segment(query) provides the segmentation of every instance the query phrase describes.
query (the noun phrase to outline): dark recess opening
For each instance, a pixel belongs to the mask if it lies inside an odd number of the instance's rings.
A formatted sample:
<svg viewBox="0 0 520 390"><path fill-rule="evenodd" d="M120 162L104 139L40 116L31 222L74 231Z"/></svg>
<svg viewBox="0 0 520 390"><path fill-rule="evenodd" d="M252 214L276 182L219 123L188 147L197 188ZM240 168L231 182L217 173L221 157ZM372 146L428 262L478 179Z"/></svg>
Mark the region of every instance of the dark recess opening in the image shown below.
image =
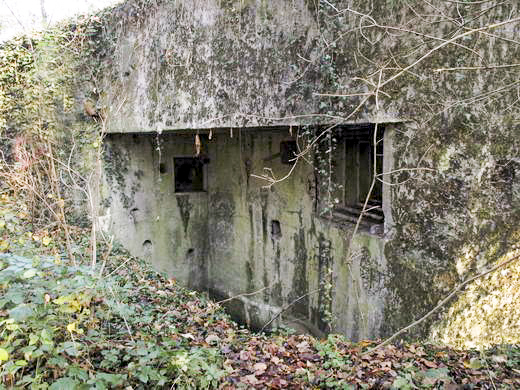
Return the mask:
<svg viewBox="0 0 520 390"><path fill-rule="evenodd" d="M195 157L175 157L174 162L175 188L175 192L179 193L188 192L202 192L205 190L204 185L204 162L202 159Z"/></svg>
<svg viewBox="0 0 520 390"><path fill-rule="evenodd" d="M337 202L332 213L337 220L356 223L362 213L361 226L368 228L375 233L381 231L384 223L384 217L382 205L383 187L380 176L383 171L383 148L384 130L383 126L379 125L376 133L376 127L372 124L352 126L339 126L334 136L337 137L337 144L333 154L334 166L333 181L340 186L335 195ZM365 201L370 192L370 196L364 212L362 212ZM371 193L370 188L375 177L375 183Z"/></svg>
<svg viewBox="0 0 520 390"><path fill-rule="evenodd" d="M149 240L145 240L142 245L143 249L143 255L146 257L148 257L152 255L152 242Z"/></svg>
<svg viewBox="0 0 520 390"><path fill-rule="evenodd" d="M298 149L296 141L292 140L288 140L290 141L282 141L280 144L280 154L281 162L284 164L294 164L296 155L298 153Z"/></svg>
<svg viewBox="0 0 520 390"><path fill-rule="evenodd" d="M159 166L159 171L162 175L163 174L167 172L166 164L164 163L160 163Z"/></svg>
<svg viewBox="0 0 520 390"><path fill-rule="evenodd" d="M271 235L273 239L280 239L282 235L280 222L277 220L272 220L271 223Z"/></svg>

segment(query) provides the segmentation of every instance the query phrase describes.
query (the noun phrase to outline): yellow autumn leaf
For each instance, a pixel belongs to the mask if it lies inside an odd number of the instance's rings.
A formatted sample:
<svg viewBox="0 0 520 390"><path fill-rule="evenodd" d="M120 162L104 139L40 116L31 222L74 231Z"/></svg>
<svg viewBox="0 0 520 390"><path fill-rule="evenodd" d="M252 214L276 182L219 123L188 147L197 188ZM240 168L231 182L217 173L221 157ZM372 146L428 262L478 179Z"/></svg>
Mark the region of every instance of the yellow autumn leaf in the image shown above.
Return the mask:
<svg viewBox="0 0 520 390"><path fill-rule="evenodd" d="M0 229L4 229L6 224L5 222L6 221L2 219L1 221L0 219Z"/></svg>
<svg viewBox="0 0 520 390"><path fill-rule="evenodd" d="M477 358L471 358L469 361L469 363L467 360L463 362L464 366L467 368L469 368L477 370L481 368L482 368L483 365L481 360Z"/></svg>
<svg viewBox="0 0 520 390"><path fill-rule="evenodd" d="M67 325L67 330L71 333L75 331L76 331L76 322L74 322Z"/></svg>
<svg viewBox="0 0 520 390"><path fill-rule="evenodd" d="M362 347L366 347L374 344L373 341L367 340L361 340L359 343L360 346Z"/></svg>
<svg viewBox="0 0 520 390"><path fill-rule="evenodd" d="M62 313L70 314L74 313L78 311L73 305L67 304L69 305L64 305L59 307L58 310L59 311Z"/></svg>
<svg viewBox="0 0 520 390"><path fill-rule="evenodd" d="M9 244L8 242L4 240L0 240L0 251L4 251L8 249L9 248Z"/></svg>
<svg viewBox="0 0 520 390"><path fill-rule="evenodd" d="M51 240L51 238L47 236L42 239L42 243L44 246L48 246L50 244Z"/></svg>
<svg viewBox="0 0 520 390"><path fill-rule="evenodd" d="M53 304L54 303L60 306L59 311L63 313L72 313L77 312L81 310L81 304L77 299L76 295L71 294L71 295L62 296L58 298L53 300Z"/></svg>
<svg viewBox="0 0 520 390"><path fill-rule="evenodd" d="M17 324L15 323L11 323L6 325L5 326L6 329L11 331L15 331L20 329L20 326Z"/></svg>
<svg viewBox="0 0 520 390"><path fill-rule="evenodd" d="M5 361L7 361L9 358L9 354L6 349L0 348L0 362Z"/></svg>
<svg viewBox="0 0 520 390"><path fill-rule="evenodd" d="M62 305L68 303L72 300L74 299L72 295L64 295L66 296L61 296L53 300L53 304L54 303L58 305Z"/></svg>

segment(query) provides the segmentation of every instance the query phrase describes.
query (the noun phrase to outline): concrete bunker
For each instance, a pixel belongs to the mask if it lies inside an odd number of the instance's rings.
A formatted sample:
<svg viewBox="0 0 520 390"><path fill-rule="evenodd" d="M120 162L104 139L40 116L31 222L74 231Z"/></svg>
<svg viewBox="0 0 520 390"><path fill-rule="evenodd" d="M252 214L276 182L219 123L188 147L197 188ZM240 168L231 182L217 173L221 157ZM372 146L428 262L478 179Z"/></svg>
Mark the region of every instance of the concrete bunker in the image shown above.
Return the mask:
<svg viewBox="0 0 520 390"><path fill-rule="evenodd" d="M473 52L448 45L414 66L414 72L402 72L387 65L396 63L396 37L383 28L354 29L365 17L350 12L340 15L324 1L315 7L304 1L187 1L131 2L116 9L107 30L110 45L102 49L103 79L98 105L112 109L107 117L106 190L103 223L134 255L143 256L143 241L152 240L152 260L157 267L189 285L225 297L261 291L232 301L235 311L244 321L262 326L282 308L301 296L289 314L323 330L339 332L350 338L381 337L407 325L431 309L462 278L483 261L493 262L518 241L519 186L518 181L518 121L514 109L518 96L501 89L518 81L514 68L483 70L482 77L472 78L472 72L431 72L458 63L474 64ZM290 170L298 146L296 129L324 128L337 121L316 148L327 158L315 154L298 164L289 178L268 189L250 174L262 174L265 166L282 176ZM518 47L506 44L518 38L518 31L504 27L505 41L475 40L476 52L490 59L518 58ZM191 158L200 155L209 159L195 189L188 172L177 186L185 186L184 192L175 191L175 158ZM371 3L360 2L355 6L388 26L417 13L405 7L372 7ZM424 35L404 34L399 41L400 65L421 58L417 49L425 44ZM509 2L471 22L476 29L517 12ZM434 36L455 33L447 24L426 23L424 33ZM424 3L419 8L434 19L438 9ZM466 3L468 12L477 12L486 5ZM447 15L460 6L446 2L442 8ZM426 335L429 324L414 329L414 335ZM353 237L355 221L362 212L363 222ZM350 2L339 1L337 9L354 7ZM368 204L361 200L373 184ZM371 96L376 85L384 86L384 91ZM200 154L194 144L197 132L200 138ZM316 168L333 174L317 177ZM499 98L486 89L502 91ZM132 9L133 18L120 17ZM460 106L445 102L467 102Z"/></svg>
<svg viewBox="0 0 520 390"><path fill-rule="evenodd" d="M328 176L322 176L314 163L322 149L311 153L294 168L294 157L309 140L303 139L299 128L285 126L232 129L216 129L164 132L160 134L108 134L106 155L114 157L105 165L107 184L111 190L109 210L112 217L112 230L136 256L145 256L145 245L135 245L153 236L153 244L146 247L152 261L157 267L190 287L206 291L219 300L260 291L256 294L242 296L229 303L229 311L252 328L261 328L287 306L291 305L282 317L284 321L296 321L314 332L341 331L354 338L379 335L386 289L363 288L371 282L362 279L367 275L361 271L362 264L371 264L383 274L386 266L384 255L385 231L370 232L373 225L384 226L391 218L382 218L390 209L383 185L375 194L362 219L374 215L353 240L353 259L345 259L356 220L352 211L345 217L351 194L363 194L371 169L369 160L376 155L367 150L375 125L344 125L334 129L338 148L326 153L334 162L333 178L340 181L334 187L334 196L342 201L334 205L332 213L323 212L326 205L323 189ZM293 170L286 179L271 187L251 174L262 172L267 167L279 177ZM374 149L377 154L391 141L391 125L377 140L385 145ZM378 155L374 166L383 169L392 161L389 157ZM128 225L124 218L135 209L139 210ZM315 128L312 134L317 136L324 130L322 126ZM195 135L200 141L200 151L195 146Z"/></svg>

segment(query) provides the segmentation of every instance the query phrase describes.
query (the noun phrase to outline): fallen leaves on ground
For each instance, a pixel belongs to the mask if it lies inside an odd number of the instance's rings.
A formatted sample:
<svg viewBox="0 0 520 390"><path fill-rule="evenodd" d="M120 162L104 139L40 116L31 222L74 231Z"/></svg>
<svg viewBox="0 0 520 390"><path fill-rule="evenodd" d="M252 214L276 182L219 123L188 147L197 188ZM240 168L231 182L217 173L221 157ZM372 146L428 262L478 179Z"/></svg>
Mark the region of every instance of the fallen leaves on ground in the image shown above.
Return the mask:
<svg viewBox="0 0 520 390"><path fill-rule="evenodd" d="M10 212L6 199L2 198L1 240L9 244L1 244L0 267L0 385L40 388L82 388L80 384L102 388L142 388L301 389L333 388L342 389L372 388L389 389L488 389L520 388L520 345L499 346L485 351L461 350L425 343L400 343L382 346L368 353L378 341L368 340L352 343L337 335L331 335L325 340L317 340L308 335L256 334L235 324L220 306L203 295L181 287L175 281L153 271L149 265L122 252L110 255L103 277L99 277L99 268L94 272L88 267L70 267L55 260L58 237L46 240L46 244L34 239L36 235L22 228L24 220Z"/></svg>
<svg viewBox="0 0 520 390"><path fill-rule="evenodd" d="M325 340L317 340L308 335L256 334L235 324L220 306L203 295L186 289L156 273L144 261L120 259L106 271L114 272L110 278L101 279L103 286L93 287L94 279L85 278L85 285L77 285L81 274L74 270L75 280L65 277L61 283L62 294L55 296L50 287L59 275L65 275L65 266L47 265L41 269L37 267L30 278L25 278L26 270L22 267L16 282L21 286L30 285L19 298L12 285L5 292L5 298L16 300L18 307L5 302L0 317L5 338L0 347L8 354L0 368L10 368L14 375L3 377L11 383L26 382L37 365L24 346L35 346L50 355L42 361L49 375L42 378L49 383L59 381L71 383L83 377L90 378L90 384L103 382L110 387L122 382L162 388L195 388L200 387L228 389L254 388L259 389L371 388L392 389L439 388L452 389L481 388L520 388L520 347L512 345L499 347L482 352L457 350L426 343L400 343L382 346L368 353L378 342L369 340L353 343L338 335L331 335ZM9 320L18 317L23 319L27 334L17 334L18 343L15 347L8 328L17 323ZM63 332L48 336L44 335L50 317ZM25 372L25 376L13 382L17 372ZM41 297L30 292L41 289ZM18 267L22 258L16 257ZM46 318L45 310L52 310ZM54 349L45 346L54 343ZM44 339L53 336L52 342Z"/></svg>
<svg viewBox="0 0 520 390"><path fill-rule="evenodd" d="M230 390L244 384L252 388L271 388L275 389L288 388L350 388L364 388L362 387L387 389L442 388L451 389L480 388L492 388L499 385L503 388L518 388L520 384L520 377L518 369L520 361L520 352L518 347L509 346L481 353L474 351L458 351L428 344L410 344L388 345L380 348L369 354L362 353L375 346L377 342L350 343L338 336L331 336L328 340L318 341L308 336L298 335L287 337L268 337L252 336L243 346L236 346L237 350L227 353L228 364L233 368L233 372L226 378L227 384L222 387Z"/></svg>

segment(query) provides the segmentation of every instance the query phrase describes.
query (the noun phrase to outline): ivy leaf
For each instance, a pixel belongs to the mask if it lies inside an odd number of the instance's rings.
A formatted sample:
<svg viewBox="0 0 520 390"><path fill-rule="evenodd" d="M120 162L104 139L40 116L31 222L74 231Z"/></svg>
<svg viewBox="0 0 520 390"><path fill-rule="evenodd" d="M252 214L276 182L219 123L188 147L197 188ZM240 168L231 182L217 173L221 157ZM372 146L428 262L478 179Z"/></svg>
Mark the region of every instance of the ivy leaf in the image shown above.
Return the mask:
<svg viewBox="0 0 520 390"><path fill-rule="evenodd" d="M35 276L37 272L34 268L32 268L24 272L24 274L22 276L23 279L29 279Z"/></svg>
<svg viewBox="0 0 520 390"><path fill-rule="evenodd" d="M83 382L84 383L88 381L89 377L88 371L76 366L71 366L67 372L69 376L79 380Z"/></svg>
<svg viewBox="0 0 520 390"><path fill-rule="evenodd" d="M422 384L426 386L432 386L436 384L441 380L445 383L451 383L451 380L449 376L449 372L448 368L443 367L445 368L431 369L423 372L424 376L423 381L422 379Z"/></svg>
<svg viewBox="0 0 520 390"><path fill-rule="evenodd" d="M74 342L68 341L61 344L59 350L66 353L70 356L75 357L80 356L81 352L80 348L81 344Z"/></svg>
<svg viewBox="0 0 520 390"><path fill-rule="evenodd" d="M17 322L22 322L33 316L34 312L33 307L27 304L20 304L14 308L10 310L9 309L9 314L11 318L12 318Z"/></svg>
<svg viewBox="0 0 520 390"><path fill-rule="evenodd" d="M52 336L48 330L46 329L42 329L40 336L42 343L43 344L47 345L51 345L53 344L53 340Z"/></svg>
<svg viewBox="0 0 520 390"><path fill-rule="evenodd" d="M73 389L80 384L79 383L79 382L69 377L64 377L66 378L61 378L54 382L49 388L49 390L68 390Z"/></svg>
<svg viewBox="0 0 520 390"><path fill-rule="evenodd" d="M415 389L416 387L413 383L410 377L409 379L407 374L407 378L405 378L400 376L396 378L392 385L392 389L407 390Z"/></svg>
<svg viewBox="0 0 520 390"><path fill-rule="evenodd" d="M119 386L124 384L126 380L127 375L118 374L98 373L96 376L96 380L100 380L106 382L107 382L114 387Z"/></svg>
<svg viewBox="0 0 520 390"><path fill-rule="evenodd" d="M39 340L40 339L39 336L33 333L32 333L30 334L29 335L29 345L33 345L37 343Z"/></svg>

